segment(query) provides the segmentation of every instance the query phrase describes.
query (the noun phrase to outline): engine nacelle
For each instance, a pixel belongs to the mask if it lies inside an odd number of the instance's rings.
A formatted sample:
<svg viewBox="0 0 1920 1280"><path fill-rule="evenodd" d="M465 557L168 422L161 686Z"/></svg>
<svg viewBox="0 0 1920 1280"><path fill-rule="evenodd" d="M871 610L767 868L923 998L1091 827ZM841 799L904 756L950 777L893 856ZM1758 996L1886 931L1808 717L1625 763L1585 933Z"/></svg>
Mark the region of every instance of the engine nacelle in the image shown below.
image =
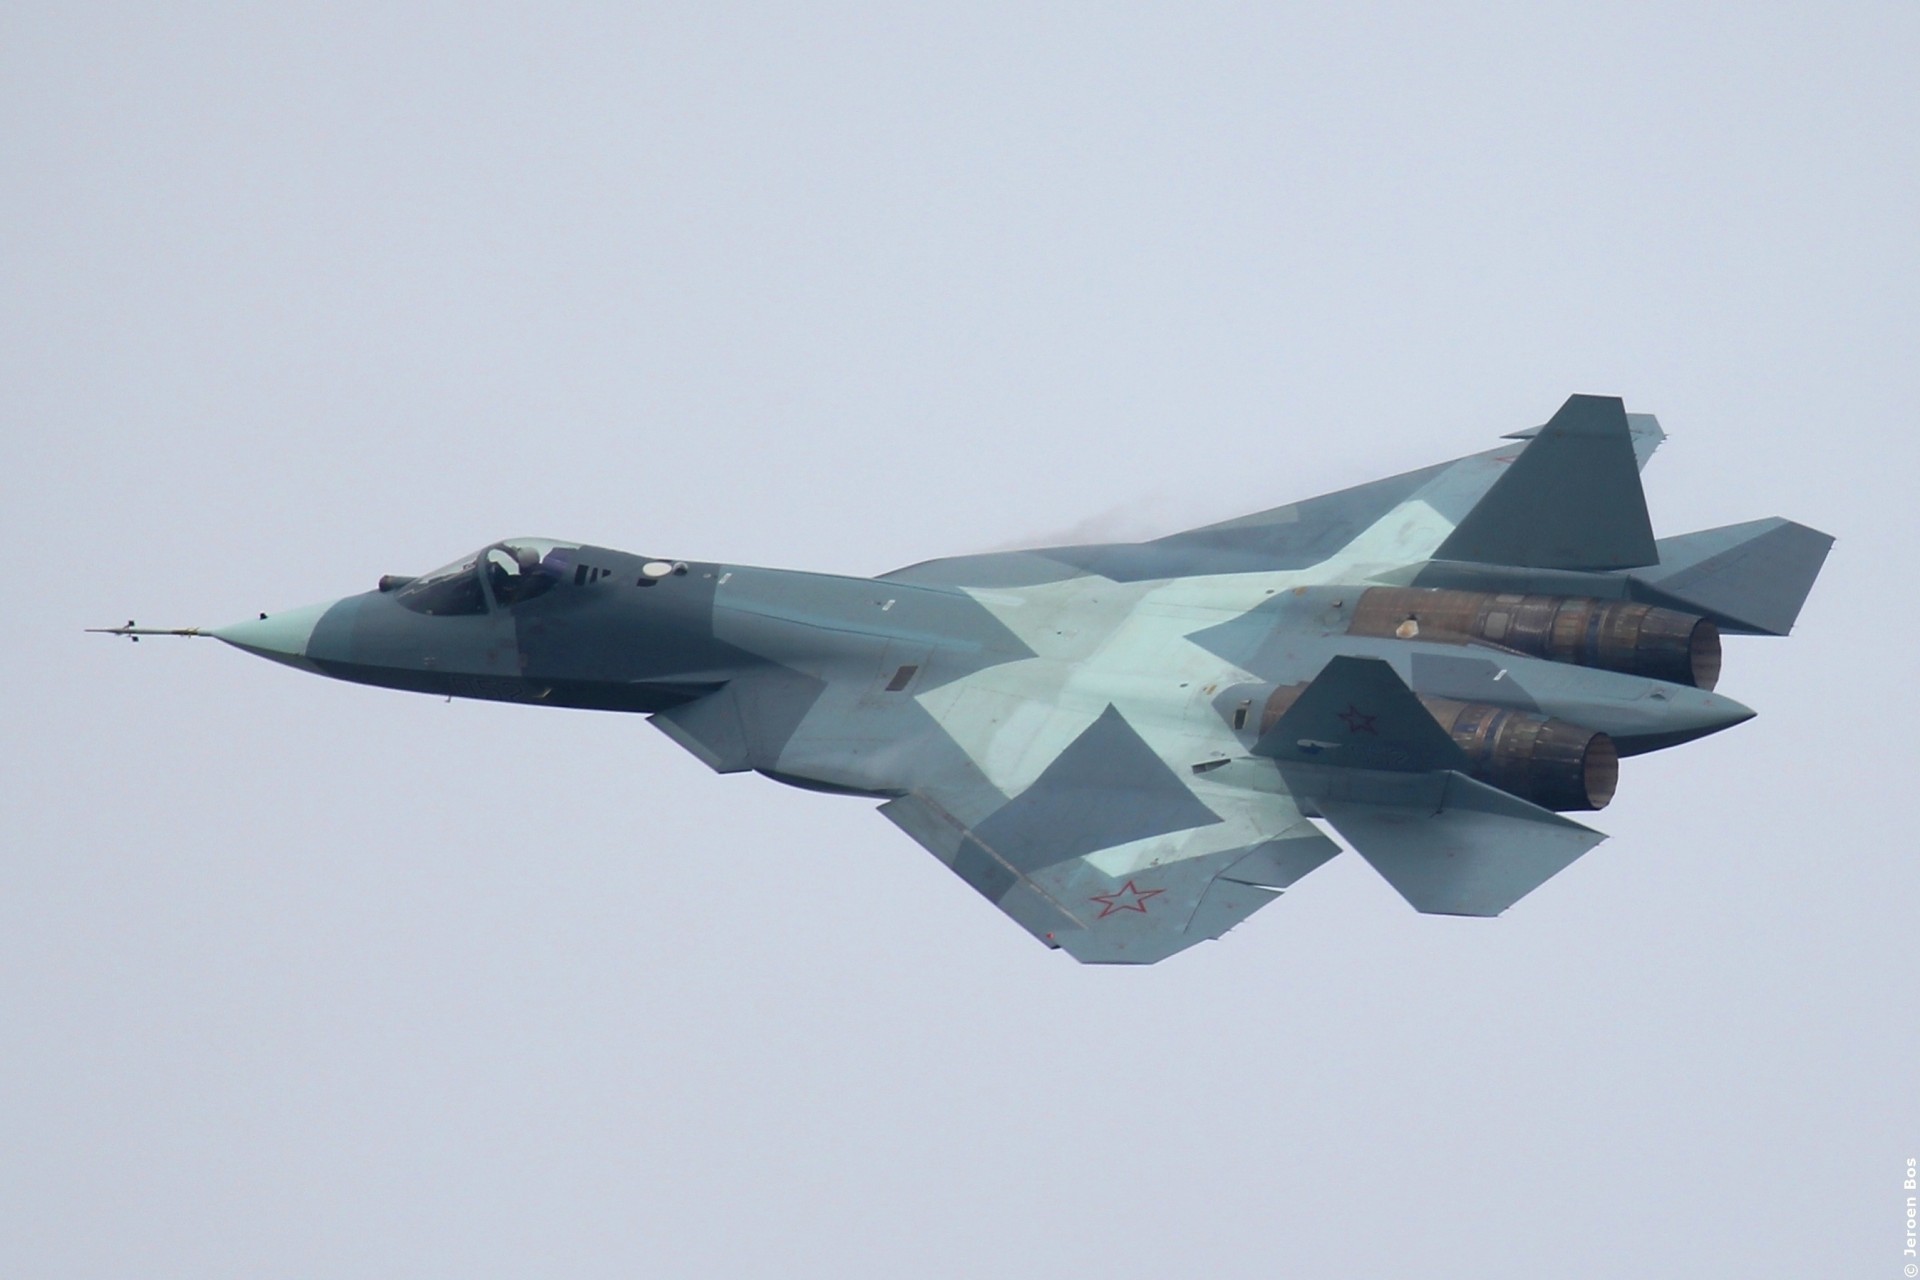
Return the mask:
<svg viewBox="0 0 1920 1280"><path fill-rule="evenodd" d="M1376 587L1365 590L1355 603L1348 634L1454 643L1482 640L1527 655L1712 690L1720 674L1722 649L1717 626L1706 618L1645 604L1584 598L1415 588Z"/></svg>
<svg viewBox="0 0 1920 1280"><path fill-rule="evenodd" d="M1473 777L1553 811L1604 809L1616 792L1620 756L1611 736L1563 721L1485 704L1462 703L1433 697L1421 697L1421 701L1469 757Z"/></svg>
<svg viewBox="0 0 1920 1280"><path fill-rule="evenodd" d="M1488 704L1469 703L1426 695L1415 696L1467 756L1472 777L1544 808L1559 811L1599 810L1611 801L1618 783L1619 753L1610 735L1559 720ZM1307 688L1300 684L1273 688L1260 711L1258 734L1266 734ZM1239 711L1233 716L1235 729L1246 728Z"/></svg>

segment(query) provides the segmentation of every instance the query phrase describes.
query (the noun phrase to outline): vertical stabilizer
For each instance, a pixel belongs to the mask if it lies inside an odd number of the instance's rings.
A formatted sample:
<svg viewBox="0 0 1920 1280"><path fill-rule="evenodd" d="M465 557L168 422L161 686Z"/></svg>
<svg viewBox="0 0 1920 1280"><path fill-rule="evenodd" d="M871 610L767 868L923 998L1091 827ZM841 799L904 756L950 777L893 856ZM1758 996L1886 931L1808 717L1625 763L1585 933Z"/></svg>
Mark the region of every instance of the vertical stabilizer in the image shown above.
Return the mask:
<svg viewBox="0 0 1920 1280"><path fill-rule="evenodd" d="M1659 560L1640 480L1633 433L1620 398L1575 395L1533 436L1497 482L1467 514L1434 555L1434 559L1565 571L1625 569L1654 564Z"/></svg>

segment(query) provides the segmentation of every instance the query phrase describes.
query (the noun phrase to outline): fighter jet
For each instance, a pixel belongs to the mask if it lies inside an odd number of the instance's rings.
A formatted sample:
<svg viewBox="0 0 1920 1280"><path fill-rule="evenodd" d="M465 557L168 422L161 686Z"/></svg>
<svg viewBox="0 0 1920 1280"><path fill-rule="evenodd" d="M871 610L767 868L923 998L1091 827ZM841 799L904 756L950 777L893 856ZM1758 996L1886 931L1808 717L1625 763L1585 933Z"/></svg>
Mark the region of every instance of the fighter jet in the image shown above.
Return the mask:
<svg viewBox="0 0 1920 1280"><path fill-rule="evenodd" d="M1229 930L1340 851L1323 822L1420 912L1495 917L1605 838L1567 813L1602 809L1614 796L1621 758L1671 748L1750 719L1752 710L1716 692L1723 633L1781 636L1791 629L1833 539L1778 517L1655 540L1638 474L1665 434L1616 398L1575 395L1548 421L1487 452L1147 542L1057 547L933 560L865 579L689 560L539 538L508 538L419 577L382 577L375 591L206 631L241 650L336 679L436 695L640 713L709 768L880 802L879 811L1036 939L1087 963L1153 963Z"/></svg>

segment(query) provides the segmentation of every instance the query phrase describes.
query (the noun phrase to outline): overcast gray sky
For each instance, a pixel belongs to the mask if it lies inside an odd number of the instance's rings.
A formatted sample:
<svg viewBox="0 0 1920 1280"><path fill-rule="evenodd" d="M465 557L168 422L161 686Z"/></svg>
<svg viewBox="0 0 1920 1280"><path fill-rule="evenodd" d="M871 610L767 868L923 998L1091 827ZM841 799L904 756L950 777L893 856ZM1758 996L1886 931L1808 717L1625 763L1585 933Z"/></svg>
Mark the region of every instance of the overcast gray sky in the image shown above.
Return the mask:
<svg viewBox="0 0 1920 1280"><path fill-rule="evenodd" d="M11 5L0 19L0 532L12 554L0 728L0 1274L24 1277L983 1276L1897 1276L1903 1264L1901 1164L1918 1153L1914 839L1917 126L1913 5L1573 5L747 6ZM862 573L1090 526L1131 537L1232 515L1483 448L1579 391L1623 395L1673 434L1646 478L1660 534L1783 513L1841 540L1791 641L1731 640L1722 690L1762 713L1724 736L1627 763L1604 845L1496 922L1419 917L1353 856L1337 859L1226 939L1145 971L1085 969L1042 949L863 804L712 775L637 718L425 699L317 680L205 642L114 643L84 625L217 623L353 592L514 533L590 540L648 553Z"/></svg>

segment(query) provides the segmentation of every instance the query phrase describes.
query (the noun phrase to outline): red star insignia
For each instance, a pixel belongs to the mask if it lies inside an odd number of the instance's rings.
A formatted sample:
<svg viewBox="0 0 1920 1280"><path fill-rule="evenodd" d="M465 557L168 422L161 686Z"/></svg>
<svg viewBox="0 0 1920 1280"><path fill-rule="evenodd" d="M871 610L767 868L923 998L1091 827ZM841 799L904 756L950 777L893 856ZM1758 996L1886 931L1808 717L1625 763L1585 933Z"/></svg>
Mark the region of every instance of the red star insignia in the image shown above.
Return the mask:
<svg viewBox="0 0 1920 1280"><path fill-rule="evenodd" d="M1336 717L1346 723L1348 734L1372 734L1377 736L1377 729L1375 723L1377 716L1361 712L1351 703L1347 709Z"/></svg>
<svg viewBox="0 0 1920 1280"><path fill-rule="evenodd" d="M1103 904L1103 909L1097 919L1103 919L1117 911L1133 911L1145 915L1147 911L1146 903L1148 899L1166 892L1159 888L1139 890L1130 878L1122 888L1111 893L1093 896L1091 900Z"/></svg>

